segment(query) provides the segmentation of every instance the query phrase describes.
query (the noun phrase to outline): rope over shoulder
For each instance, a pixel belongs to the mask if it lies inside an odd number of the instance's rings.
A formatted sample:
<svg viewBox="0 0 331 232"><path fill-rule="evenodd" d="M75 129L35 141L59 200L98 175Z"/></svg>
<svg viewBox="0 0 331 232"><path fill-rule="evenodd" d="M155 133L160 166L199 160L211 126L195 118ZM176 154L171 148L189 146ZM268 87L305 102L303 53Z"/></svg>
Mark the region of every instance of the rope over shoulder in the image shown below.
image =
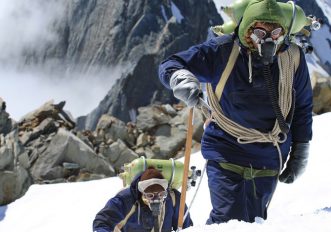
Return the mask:
<svg viewBox="0 0 331 232"><path fill-rule="evenodd" d="M252 128L247 128L233 121L226 116L225 115L221 107L219 102L221 99L223 90L232 70L235 61L230 61L235 57L230 55L230 58L227 66L222 74L220 81L217 86L217 93L214 92L210 83L207 84L207 88L208 100L212 110L211 116L219 127L237 139L238 143L245 144L259 142L270 142L275 145L286 141L287 135L281 132L278 122L276 120L273 128L269 133L264 133ZM292 100L292 92L294 75L299 63L300 55L298 47L296 45L292 44L288 50L280 54L279 55L278 63L280 74L280 79L278 88L279 94L279 104L284 117L285 119L291 110ZM236 54L235 50L239 51L239 46L235 43L230 54ZM232 66L231 70L228 66Z"/></svg>

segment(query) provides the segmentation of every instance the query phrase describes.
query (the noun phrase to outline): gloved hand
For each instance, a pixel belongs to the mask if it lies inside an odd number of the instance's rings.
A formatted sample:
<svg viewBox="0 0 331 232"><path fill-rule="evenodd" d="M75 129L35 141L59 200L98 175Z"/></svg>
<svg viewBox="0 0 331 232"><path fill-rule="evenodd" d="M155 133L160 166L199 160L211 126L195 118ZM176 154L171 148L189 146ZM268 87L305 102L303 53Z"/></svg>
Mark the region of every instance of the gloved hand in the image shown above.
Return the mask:
<svg viewBox="0 0 331 232"><path fill-rule="evenodd" d="M200 87L198 79L189 71L184 69L180 69L180 70L175 71L172 75L170 79L170 86L173 91L175 97L180 100L184 101L189 107L193 107L197 105L199 101Z"/></svg>
<svg viewBox="0 0 331 232"><path fill-rule="evenodd" d="M309 149L309 143L307 142L302 143L296 142L298 143L293 143L290 154L290 158L287 162L285 170L282 173L279 177L280 182L288 183L289 184L294 182L305 170L308 161Z"/></svg>

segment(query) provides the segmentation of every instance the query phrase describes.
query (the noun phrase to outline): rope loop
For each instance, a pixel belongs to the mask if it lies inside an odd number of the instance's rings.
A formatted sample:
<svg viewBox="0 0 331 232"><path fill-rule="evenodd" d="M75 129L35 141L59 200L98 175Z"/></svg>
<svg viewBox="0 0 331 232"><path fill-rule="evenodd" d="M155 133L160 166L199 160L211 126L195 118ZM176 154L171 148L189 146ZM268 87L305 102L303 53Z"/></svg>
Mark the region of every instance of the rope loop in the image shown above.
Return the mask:
<svg viewBox="0 0 331 232"><path fill-rule="evenodd" d="M286 141L287 139L287 134L283 132L280 132L278 135L278 139L279 143L282 143Z"/></svg>

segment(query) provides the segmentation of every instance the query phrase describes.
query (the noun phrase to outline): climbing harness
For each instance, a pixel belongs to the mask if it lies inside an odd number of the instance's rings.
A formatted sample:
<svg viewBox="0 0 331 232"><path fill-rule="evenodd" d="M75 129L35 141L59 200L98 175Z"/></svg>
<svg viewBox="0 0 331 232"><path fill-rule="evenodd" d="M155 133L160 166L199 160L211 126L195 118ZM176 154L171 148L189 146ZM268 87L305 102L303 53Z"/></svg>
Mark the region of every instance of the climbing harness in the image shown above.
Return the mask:
<svg viewBox="0 0 331 232"><path fill-rule="evenodd" d="M254 169L250 164L250 167L245 167L238 165L230 163L225 163L221 162L220 165L223 169L239 174L243 179L252 181L253 187L254 197L257 198L255 180L253 179L260 177L273 177L278 175L278 170L264 169Z"/></svg>

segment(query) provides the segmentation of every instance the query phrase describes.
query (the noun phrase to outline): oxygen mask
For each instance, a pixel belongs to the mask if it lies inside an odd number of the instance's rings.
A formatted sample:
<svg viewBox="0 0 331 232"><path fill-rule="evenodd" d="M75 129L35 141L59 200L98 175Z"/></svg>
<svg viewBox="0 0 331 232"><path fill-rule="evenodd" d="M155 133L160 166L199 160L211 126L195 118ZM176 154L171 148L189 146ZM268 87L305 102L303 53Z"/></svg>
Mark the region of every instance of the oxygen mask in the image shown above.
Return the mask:
<svg viewBox="0 0 331 232"><path fill-rule="evenodd" d="M266 65L273 63L273 59L278 49L280 44L283 42L284 38L281 34L283 30L282 29L281 27L276 28L269 32L263 28L262 28L257 27L252 29L252 33L250 37L256 45L258 50L259 55L263 64Z"/></svg>
<svg viewBox="0 0 331 232"><path fill-rule="evenodd" d="M165 190L166 191L156 192L145 192L142 194L142 198L145 204L148 205L151 210L153 215L155 216L160 214L161 208L165 198L167 197L167 191Z"/></svg>
<svg viewBox="0 0 331 232"><path fill-rule="evenodd" d="M142 194L142 199L145 204L148 205L152 212L154 216L159 215L165 198L167 197L167 193L168 181L164 179L159 179L153 178L148 180L140 181L138 184L138 188L139 190Z"/></svg>

